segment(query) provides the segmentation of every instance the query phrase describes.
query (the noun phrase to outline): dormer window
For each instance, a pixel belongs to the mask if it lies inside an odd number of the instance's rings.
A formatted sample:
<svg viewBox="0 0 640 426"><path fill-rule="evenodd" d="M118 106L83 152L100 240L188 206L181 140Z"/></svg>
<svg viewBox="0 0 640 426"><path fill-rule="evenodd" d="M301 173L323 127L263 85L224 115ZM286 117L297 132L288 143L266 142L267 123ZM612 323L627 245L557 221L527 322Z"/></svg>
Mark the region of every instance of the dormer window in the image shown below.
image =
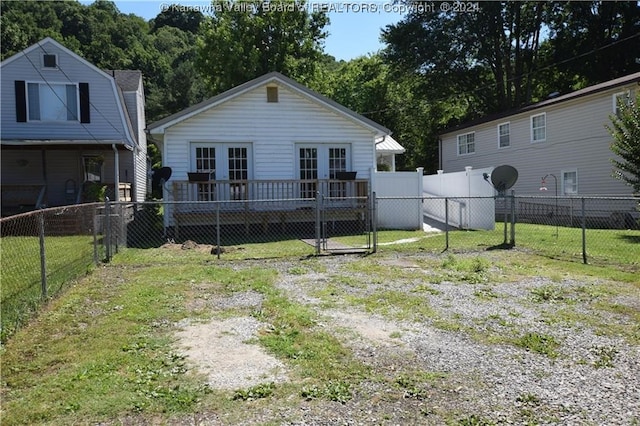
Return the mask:
<svg viewBox="0 0 640 426"><path fill-rule="evenodd" d="M267 87L267 102L270 103L277 103L278 101L278 87L273 86L275 87Z"/></svg>
<svg viewBox="0 0 640 426"><path fill-rule="evenodd" d="M57 56L54 54L44 54L43 57L43 67L46 69L56 69L58 68L57 61Z"/></svg>

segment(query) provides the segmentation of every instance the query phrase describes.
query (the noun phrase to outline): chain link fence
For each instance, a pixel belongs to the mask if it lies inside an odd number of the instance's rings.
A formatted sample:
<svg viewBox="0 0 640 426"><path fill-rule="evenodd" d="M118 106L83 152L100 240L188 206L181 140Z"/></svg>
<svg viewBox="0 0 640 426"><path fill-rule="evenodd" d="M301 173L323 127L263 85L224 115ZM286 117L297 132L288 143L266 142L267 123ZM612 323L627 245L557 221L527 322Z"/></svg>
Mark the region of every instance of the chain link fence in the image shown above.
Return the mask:
<svg viewBox="0 0 640 426"><path fill-rule="evenodd" d="M519 247L552 257L617 267L636 268L640 265L640 231L638 209L640 198L540 197L517 196L452 198L438 197L370 197L324 197L279 200L118 203L111 202L52 208L0 219L2 273L1 300L3 341L48 298L56 295L67 284L101 262L108 262L115 255L126 250L143 250L162 247L177 250L205 250L215 257L265 258L295 255L300 257L331 253L384 251L400 244L414 244L417 250L446 251L471 251ZM386 212L389 217L407 217L407 209L419 222L406 231L379 223L378 212Z"/></svg>
<svg viewBox="0 0 640 426"><path fill-rule="evenodd" d="M467 197L463 198L427 197L422 199L425 231L436 229L445 235L435 235L430 244L434 249L448 250L493 249L516 247L528 249L547 256L586 263L637 268L640 264L640 197L551 197L507 195L503 197ZM395 198L378 199L378 205L383 203L395 204Z"/></svg>
<svg viewBox="0 0 640 426"><path fill-rule="evenodd" d="M104 259L104 238L98 222L105 206L101 204L86 204L82 205L45 209L0 219L0 253L2 265L1 282L1 294L2 328L0 332L3 341L36 310L42 301L59 293L63 287L77 277L87 273L97 262Z"/></svg>

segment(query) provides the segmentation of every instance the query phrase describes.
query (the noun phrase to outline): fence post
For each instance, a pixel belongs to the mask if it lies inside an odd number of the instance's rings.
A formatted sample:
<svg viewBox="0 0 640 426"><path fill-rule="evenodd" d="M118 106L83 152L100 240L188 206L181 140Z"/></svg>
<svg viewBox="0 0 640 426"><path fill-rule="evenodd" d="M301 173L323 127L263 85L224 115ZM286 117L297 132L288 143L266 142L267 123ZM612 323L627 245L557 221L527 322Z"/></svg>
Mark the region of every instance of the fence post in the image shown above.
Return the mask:
<svg viewBox="0 0 640 426"><path fill-rule="evenodd" d="M448 198L445 198L445 247L444 251L447 251L449 248L449 213L448 202Z"/></svg>
<svg viewBox="0 0 640 426"><path fill-rule="evenodd" d="M587 265L586 240L586 218L585 199L583 196L581 199L581 203L582 219L581 217L582 225L582 249L583 263Z"/></svg>
<svg viewBox="0 0 640 426"><path fill-rule="evenodd" d="M111 230L110 211L109 198L105 197L104 209L105 223L105 240L106 262L109 262L111 259Z"/></svg>
<svg viewBox="0 0 640 426"><path fill-rule="evenodd" d="M45 228L44 213L41 209L38 216L39 232L40 263L41 275L41 295L44 300L47 296L47 283L46 262L45 239Z"/></svg>
<svg viewBox="0 0 640 426"><path fill-rule="evenodd" d="M98 225L97 217L98 215L97 208L93 207L92 212L93 210L92 220L93 224L92 229L93 227L93 241L94 255L93 253L94 259L94 264L98 266L98 240L97 223Z"/></svg>
<svg viewBox="0 0 640 426"><path fill-rule="evenodd" d="M508 218L507 197L509 197L505 194L502 195L504 202L504 233L503 244L506 245L507 243L508 237L507 239L508 231Z"/></svg>
<svg viewBox="0 0 640 426"><path fill-rule="evenodd" d="M513 189L511 192L511 227L510 244L513 248L515 245L515 226L516 222L515 215L515 192Z"/></svg>
<svg viewBox="0 0 640 426"><path fill-rule="evenodd" d="M373 191L371 200L372 216L373 238L373 253L377 253L377 223L378 219L377 214L377 198L376 193L377 192Z"/></svg>
<svg viewBox="0 0 640 426"><path fill-rule="evenodd" d="M320 212L321 208L321 195L320 191L316 191L316 215L315 219L316 247L316 255L320 255L321 247L321 216Z"/></svg>
<svg viewBox="0 0 640 426"><path fill-rule="evenodd" d="M220 201L216 202L216 234L217 254L217 258L220 259L222 250L221 244L220 225Z"/></svg>

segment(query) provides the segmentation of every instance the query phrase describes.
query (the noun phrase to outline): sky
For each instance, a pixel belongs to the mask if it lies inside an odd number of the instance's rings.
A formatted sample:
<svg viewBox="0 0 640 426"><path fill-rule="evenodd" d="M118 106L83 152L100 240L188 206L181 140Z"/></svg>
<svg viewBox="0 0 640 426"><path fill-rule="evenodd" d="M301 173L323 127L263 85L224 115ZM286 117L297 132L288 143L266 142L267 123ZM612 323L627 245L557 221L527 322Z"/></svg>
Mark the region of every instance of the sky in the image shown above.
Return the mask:
<svg viewBox="0 0 640 426"><path fill-rule="evenodd" d="M338 60L347 60L374 53L384 47L379 40L382 27L399 22L404 17L399 5L392 5L392 0L384 1L355 1L333 2L329 0L309 0L308 5L312 8L322 4L328 5L329 11L330 25L324 28L329 34L324 43L325 53L333 56ZM162 8L175 3L185 7L191 7L206 14L211 2L195 0L169 0L165 1L149 0L118 0L114 2L121 12L127 14L133 13L147 20L154 18L161 12ZM82 1L86 4L92 1Z"/></svg>

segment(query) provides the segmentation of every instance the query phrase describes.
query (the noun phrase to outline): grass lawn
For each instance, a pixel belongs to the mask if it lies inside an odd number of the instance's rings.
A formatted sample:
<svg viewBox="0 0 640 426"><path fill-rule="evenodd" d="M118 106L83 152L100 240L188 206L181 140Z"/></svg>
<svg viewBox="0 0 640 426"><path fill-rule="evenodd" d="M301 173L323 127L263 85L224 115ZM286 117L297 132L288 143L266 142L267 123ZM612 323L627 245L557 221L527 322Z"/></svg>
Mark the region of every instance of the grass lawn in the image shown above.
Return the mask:
<svg viewBox="0 0 640 426"><path fill-rule="evenodd" d="M2 340L29 317L42 301L43 295L41 280L40 245L38 237L22 237L5 237L1 239L0 253L2 264L0 295L0 303L2 312L1 329ZM65 236L63 237L46 237L45 242L47 289L47 295L52 296L58 293L63 286L76 278L85 274L93 268L94 247L92 236Z"/></svg>
<svg viewBox="0 0 640 426"><path fill-rule="evenodd" d="M309 394L340 402L350 396L350 389L370 373L368 367L355 359L352 353L331 335L314 326L319 321L315 314L275 287L279 272L267 266L256 268L241 266L240 259L277 257L298 260L301 274L317 267L312 257L313 249L298 240L280 242L246 245L224 254L220 261L207 252L159 249L128 249L115 256L112 263L86 275L49 304L37 320L14 333L2 348L2 424L92 424L135 416L152 423L165 422L176 414L205 410L242 417L251 395L264 394L270 396L264 404L296 405ZM558 281L570 275L573 279L600 280L609 298L640 291L637 278L638 246L635 234L624 231L594 231L593 257L618 261L619 268L556 259L578 240L572 230L561 230L557 241L550 240L549 227L520 226L517 243L540 250L541 255L522 251L483 251L488 245L501 243L501 231L451 232L449 245L457 250L482 249L460 260L454 255L436 257L423 265L434 271L419 291L434 291L430 283L443 280L482 284L492 279L501 282L542 275ZM264 299L261 310L250 314L274 327L259 339L261 346L293 367L294 381L276 388L247 389L236 392L235 397L203 385L203 378L187 372L184 358L175 352L172 334L176 323L195 315L188 307L200 283L209 283L212 294L232 294L245 291L259 292ZM421 232L384 231L379 234L379 242L408 241L381 247L380 252L352 264L354 275L339 281L355 287L383 278L393 279L399 272L379 261L421 251L442 251L444 235L427 236ZM371 311L396 315L400 318L434 315L427 306L416 305L415 299L399 292L388 291L350 301ZM48 248L65 255L50 270L74 263L75 272L84 274L88 269L84 259L91 259L93 251L90 239L62 238L50 242ZM5 238L3 242L3 322L5 314L5 298L15 294L27 280L17 267L7 265L6 253L15 241ZM638 338L631 326L614 332ZM204 309L195 313L202 321L210 317L211 313ZM490 290L479 288L478 297L493 298ZM529 345L535 336L525 336L516 344ZM602 302L603 309L615 311L621 307ZM453 328L457 325L442 320L442 329ZM37 280L39 273L31 271L28 280ZM619 312L640 321L637 313ZM24 262L37 262L37 250L33 250L33 258ZM537 297L555 297L552 290ZM38 297L36 286L31 297ZM17 264L24 259L12 259Z"/></svg>

